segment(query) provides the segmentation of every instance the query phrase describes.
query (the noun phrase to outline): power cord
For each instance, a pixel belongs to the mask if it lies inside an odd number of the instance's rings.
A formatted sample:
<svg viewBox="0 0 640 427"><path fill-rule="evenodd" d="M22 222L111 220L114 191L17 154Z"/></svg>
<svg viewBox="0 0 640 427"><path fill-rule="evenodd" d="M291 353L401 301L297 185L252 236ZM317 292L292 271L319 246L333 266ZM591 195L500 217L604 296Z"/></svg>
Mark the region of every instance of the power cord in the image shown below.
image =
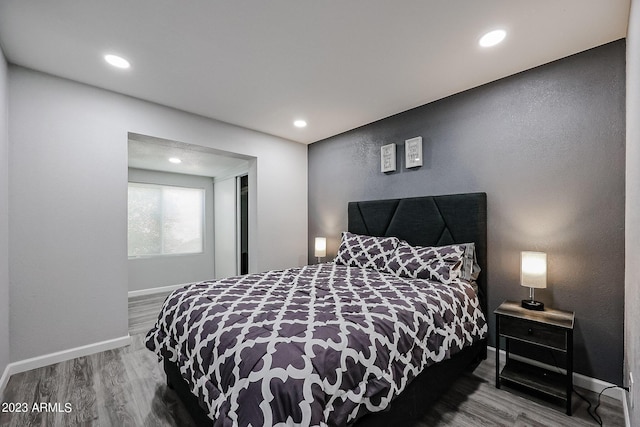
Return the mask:
<svg viewBox="0 0 640 427"><path fill-rule="evenodd" d="M592 410L592 404L590 400L585 397L576 390L574 385L572 390L576 395L588 404L587 411L591 418L597 422L599 426L603 426L603 420L597 412L598 409L601 404L601 399L602 395L606 390L616 388L620 388L624 390L629 391L629 387L620 386L616 385L612 385L604 388L598 393L597 404ZM559 367L554 353L550 349L549 351L554 361L555 368L560 372L561 372Z"/></svg>
<svg viewBox="0 0 640 427"><path fill-rule="evenodd" d="M596 406L591 410L592 403L575 389L575 386L572 391L588 404L587 411L592 418L601 426L603 426L603 422L600 416L597 411L601 403L601 397L604 392L609 389L616 388L620 388L629 391L629 387L620 386L616 385L606 387L599 392Z"/></svg>

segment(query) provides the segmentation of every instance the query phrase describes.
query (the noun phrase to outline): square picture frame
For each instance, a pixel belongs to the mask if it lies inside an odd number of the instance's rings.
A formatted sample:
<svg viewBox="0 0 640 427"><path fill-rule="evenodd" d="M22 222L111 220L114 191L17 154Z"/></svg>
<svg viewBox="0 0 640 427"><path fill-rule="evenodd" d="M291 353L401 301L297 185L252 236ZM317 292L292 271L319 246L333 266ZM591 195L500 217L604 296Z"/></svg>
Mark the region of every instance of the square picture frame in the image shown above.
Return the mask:
<svg viewBox="0 0 640 427"><path fill-rule="evenodd" d="M383 173L396 171L396 143L385 145L381 147L381 171Z"/></svg>
<svg viewBox="0 0 640 427"><path fill-rule="evenodd" d="M405 163L407 168L412 168L419 167L423 165L422 144L422 137L415 137L405 141Z"/></svg>

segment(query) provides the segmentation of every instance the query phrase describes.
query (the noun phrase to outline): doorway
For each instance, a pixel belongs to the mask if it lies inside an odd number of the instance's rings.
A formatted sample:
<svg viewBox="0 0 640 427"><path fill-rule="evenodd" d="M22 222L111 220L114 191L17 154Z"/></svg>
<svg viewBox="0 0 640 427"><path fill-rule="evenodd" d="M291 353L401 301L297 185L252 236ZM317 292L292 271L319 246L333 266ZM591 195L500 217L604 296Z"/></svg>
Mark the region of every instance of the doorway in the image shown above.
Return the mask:
<svg viewBox="0 0 640 427"><path fill-rule="evenodd" d="M248 273L250 255L249 239L250 217L249 200L256 195L250 192L248 186L250 175L255 169L255 158L202 146L129 133L129 170L130 180L139 181L143 173L145 184L168 184L164 182L152 182L145 178L159 176L173 179L172 185L182 187L193 186L185 181L197 179L195 187L211 186L211 191L205 195L205 216L211 219L211 226L205 224L204 249L194 254L157 257L129 258L129 291L137 291ZM203 267L194 267L202 263Z"/></svg>
<svg viewBox="0 0 640 427"><path fill-rule="evenodd" d="M239 221L238 219L239 255L240 264L239 267L239 274L243 275L248 274L249 268L249 252L248 248L249 236L249 182L248 175L244 175L239 177L238 178L238 207Z"/></svg>

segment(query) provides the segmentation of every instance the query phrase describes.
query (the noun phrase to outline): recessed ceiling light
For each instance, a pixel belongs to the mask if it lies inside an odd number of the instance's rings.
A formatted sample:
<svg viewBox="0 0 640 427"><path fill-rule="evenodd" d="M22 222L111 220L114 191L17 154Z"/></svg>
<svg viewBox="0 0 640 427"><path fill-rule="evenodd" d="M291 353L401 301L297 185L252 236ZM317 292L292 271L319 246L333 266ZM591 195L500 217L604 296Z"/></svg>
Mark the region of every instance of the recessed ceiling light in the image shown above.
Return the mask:
<svg viewBox="0 0 640 427"><path fill-rule="evenodd" d="M168 159L170 163L178 164L182 163L181 159L174 157Z"/></svg>
<svg viewBox="0 0 640 427"><path fill-rule="evenodd" d="M303 128L307 126L307 122L304 120L298 120L294 121L294 126L299 128Z"/></svg>
<svg viewBox="0 0 640 427"><path fill-rule="evenodd" d="M487 33L481 37L479 41L479 45L483 47L489 47L494 46L498 44L503 41L506 36L506 31L501 29L497 29L499 30L494 30Z"/></svg>
<svg viewBox="0 0 640 427"><path fill-rule="evenodd" d="M105 61L111 65L118 68L125 69L130 68L130 62L125 59L119 56L111 54L108 54L104 56Z"/></svg>

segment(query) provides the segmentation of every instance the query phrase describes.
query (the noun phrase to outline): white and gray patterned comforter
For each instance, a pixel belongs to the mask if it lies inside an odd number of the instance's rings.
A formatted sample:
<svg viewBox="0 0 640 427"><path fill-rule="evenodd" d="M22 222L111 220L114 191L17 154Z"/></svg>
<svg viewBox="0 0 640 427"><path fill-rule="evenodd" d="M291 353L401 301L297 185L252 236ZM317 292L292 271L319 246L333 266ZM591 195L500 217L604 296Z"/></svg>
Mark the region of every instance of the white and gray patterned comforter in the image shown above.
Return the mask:
<svg viewBox="0 0 640 427"><path fill-rule="evenodd" d="M463 282L445 285L421 279L407 279L373 270L326 263L317 265L192 284L173 292L165 302L156 325L147 335L146 346L160 357L167 357L177 364L183 377L217 426L344 426L365 413L383 410L425 367L448 358L463 348L487 336L487 324L472 286Z"/></svg>

